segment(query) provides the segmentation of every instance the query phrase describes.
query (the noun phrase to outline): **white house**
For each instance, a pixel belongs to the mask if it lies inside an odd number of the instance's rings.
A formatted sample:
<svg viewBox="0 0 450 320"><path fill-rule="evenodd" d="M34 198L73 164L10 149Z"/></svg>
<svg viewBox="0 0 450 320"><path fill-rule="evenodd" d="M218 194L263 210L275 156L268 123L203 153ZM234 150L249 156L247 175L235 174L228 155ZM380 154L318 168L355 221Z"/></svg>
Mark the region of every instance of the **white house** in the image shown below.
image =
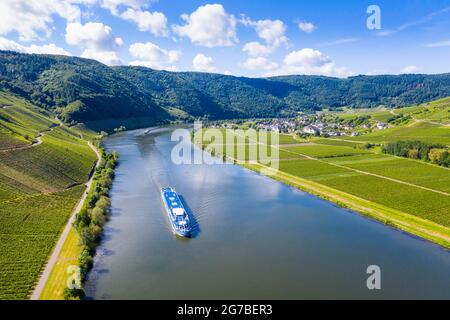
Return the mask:
<svg viewBox="0 0 450 320"><path fill-rule="evenodd" d="M303 128L302 132L308 134L315 134L317 131L318 130L310 126L307 126Z"/></svg>

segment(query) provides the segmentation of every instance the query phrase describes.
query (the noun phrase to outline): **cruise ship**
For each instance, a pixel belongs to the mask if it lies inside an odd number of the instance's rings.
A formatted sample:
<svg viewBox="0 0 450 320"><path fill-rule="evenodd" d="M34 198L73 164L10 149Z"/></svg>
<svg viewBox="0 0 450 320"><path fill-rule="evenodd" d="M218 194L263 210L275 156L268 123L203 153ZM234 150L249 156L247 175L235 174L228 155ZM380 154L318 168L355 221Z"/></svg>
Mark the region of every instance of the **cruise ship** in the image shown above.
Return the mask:
<svg viewBox="0 0 450 320"><path fill-rule="evenodd" d="M174 233L180 236L185 237L189 237L191 232L191 226L189 217L178 195L174 189L170 187L166 187L161 189L161 194L165 207L167 213Z"/></svg>

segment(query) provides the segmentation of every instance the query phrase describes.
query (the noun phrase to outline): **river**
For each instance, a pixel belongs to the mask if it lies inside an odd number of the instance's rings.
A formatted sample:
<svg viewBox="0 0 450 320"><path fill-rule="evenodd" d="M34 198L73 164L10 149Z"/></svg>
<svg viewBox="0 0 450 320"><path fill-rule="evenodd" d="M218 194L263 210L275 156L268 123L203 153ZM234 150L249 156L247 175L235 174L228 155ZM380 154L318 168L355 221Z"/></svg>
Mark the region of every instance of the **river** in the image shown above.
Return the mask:
<svg viewBox="0 0 450 320"><path fill-rule="evenodd" d="M105 148L119 152L120 161L111 193L112 212L86 286L87 295L95 299L332 299L450 298L450 252L439 246L391 228L375 221L236 165L229 164L201 165L175 165L171 160L171 151L176 142L171 141L171 128L162 128L146 134L146 130L128 131L112 135L105 140ZM172 233L163 207L159 190L162 186L173 186L182 197L196 221L194 236L189 239L176 238ZM378 265L381 271L381 290L369 290L366 285L367 269L371 265Z"/></svg>

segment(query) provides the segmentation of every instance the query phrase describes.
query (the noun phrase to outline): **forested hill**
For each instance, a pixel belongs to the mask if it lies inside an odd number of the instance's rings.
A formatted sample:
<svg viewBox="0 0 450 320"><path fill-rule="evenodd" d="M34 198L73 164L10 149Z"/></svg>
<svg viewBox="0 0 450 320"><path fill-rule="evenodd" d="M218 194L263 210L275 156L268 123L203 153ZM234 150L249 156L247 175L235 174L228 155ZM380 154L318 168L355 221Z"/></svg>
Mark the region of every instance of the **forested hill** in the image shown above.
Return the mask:
<svg viewBox="0 0 450 320"><path fill-rule="evenodd" d="M117 71L144 91L152 94L159 105L167 107L175 107L180 108L194 115L208 114L219 117L260 117L284 115L289 115L296 111L319 110L323 108L349 106L357 108L374 107L381 105L389 107L403 106L430 101L450 95L450 74L430 75L402 75L360 76L343 79L319 76L287 76L267 78L254 78L236 77L217 74L190 72L175 72L157 71L141 67L115 67Z"/></svg>
<svg viewBox="0 0 450 320"><path fill-rule="evenodd" d="M6 89L20 95L38 106L54 111L67 121L88 121L110 119L118 119L134 117L153 117L155 121L167 118L167 113L154 102L150 94L142 91L132 83L123 78L120 74L113 69L96 61L73 57L46 55L31 55L5 51L0 51L0 89Z"/></svg>
<svg viewBox="0 0 450 320"><path fill-rule="evenodd" d="M158 71L141 67L108 67L96 61L73 57L21 54L8 51L0 51L0 89L6 89L22 96L40 106L55 112L67 121L84 121L115 119L124 119L144 117L153 119L155 122L169 119L175 109L179 109L192 116L208 116L212 118L267 117L289 115L299 111L348 106L359 108L383 105L393 107L420 103L450 96L450 74L430 75L406 75L360 76L343 79L318 76L287 76L267 78L248 78L206 73Z"/></svg>

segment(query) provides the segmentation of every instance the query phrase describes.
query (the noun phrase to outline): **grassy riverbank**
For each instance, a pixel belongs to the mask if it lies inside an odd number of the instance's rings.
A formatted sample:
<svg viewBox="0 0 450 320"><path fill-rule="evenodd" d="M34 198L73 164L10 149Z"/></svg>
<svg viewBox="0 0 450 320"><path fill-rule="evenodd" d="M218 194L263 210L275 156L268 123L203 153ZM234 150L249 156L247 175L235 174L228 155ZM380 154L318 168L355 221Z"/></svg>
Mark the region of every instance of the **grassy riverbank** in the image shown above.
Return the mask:
<svg viewBox="0 0 450 320"><path fill-rule="evenodd" d="M78 259L81 253L81 246L79 245L80 239L79 235L74 228L72 228L66 240L55 265L39 298L42 300L64 300L64 291L67 287L68 280L71 275L68 271L71 266L78 266Z"/></svg>

